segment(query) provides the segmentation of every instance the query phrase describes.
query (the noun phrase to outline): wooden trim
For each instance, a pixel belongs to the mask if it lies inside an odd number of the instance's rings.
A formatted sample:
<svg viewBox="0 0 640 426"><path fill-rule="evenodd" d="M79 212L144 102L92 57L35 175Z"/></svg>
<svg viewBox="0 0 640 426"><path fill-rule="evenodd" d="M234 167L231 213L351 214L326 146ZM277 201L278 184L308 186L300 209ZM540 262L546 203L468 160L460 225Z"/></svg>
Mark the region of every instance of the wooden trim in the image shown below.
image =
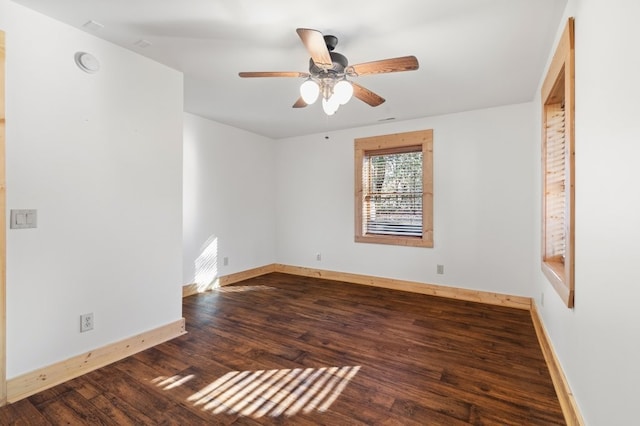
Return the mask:
<svg viewBox="0 0 640 426"><path fill-rule="evenodd" d="M0 406L7 405L6 361L6 186L5 153L5 33L0 30Z"/></svg>
<svg viewBox="0 0 640 426"><path fill-rule="evenodd" d="M49 388L117 361L186 333L185 328L185 322L184 318L160 327L120 341L85 353L57 363L22 375L11 379L7 383L8 401L12 403Z"/></svg>
<svg viewBox="0 0 640 426"><path fill-rule="evenodd" d="M414 247L424 247L431 248L434 246L433 242L423 237L400 236L394 235L378 235L366 234L364 235L355 235L354 241L358 243L366 243L383 244Z"/></svg>
<svg viewBox="0 0 640 426"><path fill-rule="evenodd" d="M575 295L575 116L575 22L573 18L569 18L558 44L541 88L542 114L542 222L541 260L542 270L568 308L573 308ZM562 265L555 265L552 258L547 257L546 249L547 245L547 188L546 184L547 168L547 107L557 103L564 103L565 113L565 206L565 258Z"/></svg>
<svg viewBox="0 0 640 426"><path fill-rule="evenodd" d="M221 277L218 281L218 286L224 286L270 273L277 272L301 276L314 277L337 281L342 281L351 283L411 292L455 299L530 310L531 304L531 298L525 297L451 287L438 285L356 274L324 270L280 264L271 264L260 267ZM183 285L183 297L185 297L213 289L213 285L205 290L199 289L197 284Z"/></svg>
<svg viewBox="0 0 640 426"><path fill-rule="evenodd" d="M213 283L207 286L203 286L194 283L185 285L182 287L183 298L196 294L208 291L220 286L224 286L270 273L275 272L275 263L236 273L220 277Z"/></svg>
<svg viewBox="0 0 640 426"><path fill-rule="evenodd" d="M198 288L198 284L192 283L193 284L189 284L183 285L182 290L182 297L184 298L199 293Z"/></svg>
<svg viewBox="0 0 640 426"><path fill-rule="evenodd" d="M549 94L552 93L558 76L567 62L573 69L573 62L575 43L575 32L574 28L575 24L575 18L569 17L559 41L542 86L543 102L547 99ZM568 73L571 75L574 73Z"/></svg>
<svg viewBox="0 0 640 426"><path fill-rule="evenodd" d="M581 426L585 424L577 405L576 401L564 374L560 363L555 353L538 311L535 301L532 301L531 308L531 313L533 325L549 371L566 421L569 426L577 425Z"/></svg>
<svg viewBox="0 0 640 426"><path fill-rule="evenodd" d="M542 271L554 288L562 300L569 308L573 308L574 295L575 291L567 286L563 279L565 270L565 265L559 262L542 262Z"/></svg>
<svg viewBox="0 0 640 426"><path fill-rule="evenodd" d="M527 297L515 296L496 293L442 286L438 285L371 276L356 274L315 269L310 268L276 264L275 271L295 275L320 278L391 289L455 299L523 309L527 310L531 309L531 298Z"/></svg>
<svg viewBox="0 0 640 426"><path fill-rule="evenodd" d="M275 264L270 264L264 266L224 276L220 277L220 285L223 286L229 285L238 282L270 273L275 272Z"/></svg>
<svg viewBox="0 0 640 426"><path fill-rule="evenodd" d="M355 190L354 194L355 230L354 241L360 243L370 243L432 248L434 244L433 231L433 129L354 139L354 156ZM363 162L367 153L384 154L410 152L421 151L423 155L422 167L423 171L422 224L422 237L408 237L396 235L376 235L363 233Z"/></svg>
<svg viewBox="0 0 640 426"><path fill-rule="evenodd" d="M205 288L201 288L201 286L195 283L191 283L193 284L187 284L182 287L182 297L184 298L193 295L198 294L202 292L210 290L213 286Z"/></svg>

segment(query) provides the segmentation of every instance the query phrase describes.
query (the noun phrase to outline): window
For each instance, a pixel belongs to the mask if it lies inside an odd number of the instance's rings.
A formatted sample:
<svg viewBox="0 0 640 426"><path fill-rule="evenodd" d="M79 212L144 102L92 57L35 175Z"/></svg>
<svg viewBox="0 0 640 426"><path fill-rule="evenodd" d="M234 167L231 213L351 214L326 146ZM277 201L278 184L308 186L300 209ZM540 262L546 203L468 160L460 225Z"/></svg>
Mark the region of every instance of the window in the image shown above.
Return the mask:
<svg viewBox="0 0 640 426"><path fill-rule="evenodd" d="M425 130L413 132L355 139L355 169L356 173L355 194L356 227L355 241L360 242L414 246L433 247L433 130Z"/></svg>
<svg viewBox="0 0 640 426"><path fill-rule="evenodd" d="M574 22L571 17L566 27L553 58L542 88L542 100L543 138L542 142L543 190L542 270L567 306L571 308L574 302L574 160L575 153L574 144Z"/></svg>

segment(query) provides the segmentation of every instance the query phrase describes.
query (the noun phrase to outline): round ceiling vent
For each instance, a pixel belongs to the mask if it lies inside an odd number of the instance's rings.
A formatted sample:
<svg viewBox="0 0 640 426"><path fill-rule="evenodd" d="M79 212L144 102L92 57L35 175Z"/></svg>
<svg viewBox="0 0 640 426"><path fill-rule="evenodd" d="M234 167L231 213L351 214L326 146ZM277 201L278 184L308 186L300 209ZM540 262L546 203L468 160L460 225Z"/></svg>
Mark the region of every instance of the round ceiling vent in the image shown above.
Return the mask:
<svg viewBox="0 0 640 426"><path fill-rule="evenodd" d="M79 68L85 72L90 73L96 73L100 68L100 64L96 57L89 53L85 52L76 52L74 57L76 64Z"/></svg>

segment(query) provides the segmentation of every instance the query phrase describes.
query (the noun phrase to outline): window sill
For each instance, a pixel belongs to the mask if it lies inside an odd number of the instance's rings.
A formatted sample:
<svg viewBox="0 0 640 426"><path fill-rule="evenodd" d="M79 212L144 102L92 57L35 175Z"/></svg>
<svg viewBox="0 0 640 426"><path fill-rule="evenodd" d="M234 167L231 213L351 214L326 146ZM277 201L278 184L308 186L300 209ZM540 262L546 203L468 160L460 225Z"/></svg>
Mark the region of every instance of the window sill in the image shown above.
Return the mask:
<svg viewBox="0 0 640 426"><path fill-rule="evenodd" d="M382 244L403 246L424 247L432 248L434 245L432 240L426 239L423 237L404 237L394 236L378 235L369 234L365 235L359 235L355 237L355 242L362 243Z"/></svg>
<svg viewBox="0 0 640 426"><path fill-rule="evenodd" d="M570 290L565 278L565 266L563 263L556 261L548 261L542 263L542 270L545 275L568 308L573 308L574 304L574 292Z"/></svg>

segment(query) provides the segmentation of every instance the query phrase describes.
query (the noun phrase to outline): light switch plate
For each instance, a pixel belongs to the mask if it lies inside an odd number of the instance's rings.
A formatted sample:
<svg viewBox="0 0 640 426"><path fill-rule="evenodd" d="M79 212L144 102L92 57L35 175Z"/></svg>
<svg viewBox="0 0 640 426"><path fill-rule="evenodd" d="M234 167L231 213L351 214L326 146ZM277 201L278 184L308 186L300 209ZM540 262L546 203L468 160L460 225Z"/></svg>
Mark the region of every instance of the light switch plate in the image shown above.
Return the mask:
<svg viewBox="0 0 640 426"><path fill-rule="evenodd" d="M37 209L12 209L10 212L10 229L18 229L37 228Z"/></svg>

